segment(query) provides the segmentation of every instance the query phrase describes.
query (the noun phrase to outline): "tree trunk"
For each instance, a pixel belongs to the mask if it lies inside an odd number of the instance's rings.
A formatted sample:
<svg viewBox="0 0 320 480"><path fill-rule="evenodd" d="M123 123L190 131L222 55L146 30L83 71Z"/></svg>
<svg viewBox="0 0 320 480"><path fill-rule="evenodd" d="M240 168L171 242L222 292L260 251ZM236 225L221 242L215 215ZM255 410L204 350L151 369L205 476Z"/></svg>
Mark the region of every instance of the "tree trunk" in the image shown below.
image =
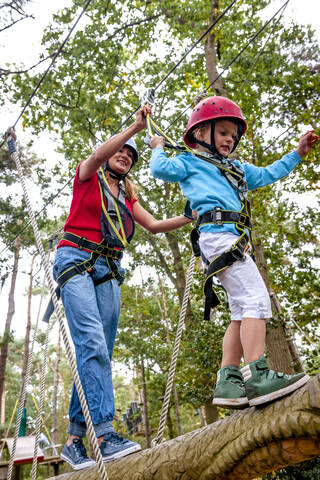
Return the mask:
<svg viewBox="0 0 320 480"><path fill-rule="evenodd" d="M172 439L176 436L173 429L173 425L171 416L170 412L170 408L169 407L167 414L167 420L168 434L170 439Z"/></svg>
<svg viewBox="0 0 320 480"><path fill-rule="evenodd" d="M28 291L27 317L26 333L25 337L24 350L24 358L22 372L21 376L22 378L22 383L21 390L22 392L25 387L26 375L30 352L29 351L30 340L31 320L31 302L32 298L33 278L33 271L34 263L36 256L35 254L32 258L30 270L29 276L30 275ZM40 376L41 374L41 370L39 370Z"/></svg>
<svg viewBox="0 0 320 480"><path fill-rule="evenodd" d="M169 320L167 310L166 300L164 292L163 284L162 280L158 275L158 282L160 287L162 300L163 304L163 316L165 321L166 327L166 339L168 346L171 346L170 338L169 333ZM175 382L173 382L172 388L173 392L174 402L176 415L177 431L179 436L182 434L181 421L179 405L179 402L177 390ZM162 311L160 303L159 305L160 311Z"/></svg>
<svg viewBox="0 0 320 480"><path fill-rule="evenodd" d="M269 365L274 370L290 374L294 373L295 369L293 365L293 359L291 352L295 351L297 353L293 340L288 338L283 321L277 317L279 312L280 306L277 298L275 294L270 294L272 310L274 316L277 322L276 324L272 323L267 327L266 344L266 350L267 352ZM253 231L253 239L255 247L255 258L257 266L261 274L268 291L270 292L270 283L261 239L256 238ZM302 366L300 359L299 358L300 365ZM290 342L291 344L291 348L289 348Z"/></svg>
<svg viewBox="0 0 320 480"><path fill-rule="evenodd" d="M256 479L269 472L306 460L319 456L320 448L320 373L313 380L289 396L259 408L249 408L234 414L220 421L158 445L154 448L131 455L107 465L108 480L122 480L128 478L143 480L192 480L196 479L209 480L245 480ZM83 471L60 475L56 480L99 480L99 473L97 467Z"/></svg>
<svg viewBox="0 0 320 480"><path fill-rule="evenodd" d="M60 330L59 328L57 347L56 356L56 360L54 369L53 382L53 398L52 403L53 401L52 424L52 434L53 444L56 445L58 444L58 433L57 410L58 389L59 379L59 366L61 358L61 339Z"/></svg>
<svg viewBox="0 0 320 480"><path fill-rule="evenodd" d="M3 425L5 422L5 407L6 393L4 388L2 393L1 400L1 408L0 419L0 423Z"/></svg>
<svg viewBox="0 0 320 480"><path fill-rule="evenodd" d="M19 256L20 249L21 245L20 237L17 237L15 241L14 248L14 263L8 300L8 310L0 353L0 398L2 398L4 391L5 374L6 364L8 353L8 345L10 341L10 331L12 319L15 311L14 295L15 289L18 270Z"/></svg>
<svg viewBox="0 0 320 480"><path fill-rule="evenodd" d="M204 405L205 417L207 425L211 424L217 421L218 417L218 413L217 406L216 406L212 404L212 400L211 399L204 403Z"/></svg>
<svg viewBox="0 0 320 480"><path fill-rule="evenodd" d="M219 44L216 43L215 34L211 33L206 37L205 48L206 68L209 81L211 83L218 77L217 64L217 52L219 48ZM223 78L219 76L219 79L214 83L213 88L216 95L228 97L228 95ZM218 16L219 6L219 0L211 0L211 13L209 21L210 24L214 22Z"/></svg>
<svg viewBox="0 0 320 480"><path fill-rule="evenodd" d="M179 436L182 435L181 417L180 415L179 400L177 390L175 382L173 382L173 393L175 409L176 416L177 430Z"/></svg>
<svg viewBox="0 0 320 480"><path fill-rule="evenodd" d="M152 447L151 446L150 430L148 413L147 392L146 385L145 372L144 361L142 357L141 362L141 374L142 384L143 406L143 415L145 430L146 447L148 448Z"/></svg>

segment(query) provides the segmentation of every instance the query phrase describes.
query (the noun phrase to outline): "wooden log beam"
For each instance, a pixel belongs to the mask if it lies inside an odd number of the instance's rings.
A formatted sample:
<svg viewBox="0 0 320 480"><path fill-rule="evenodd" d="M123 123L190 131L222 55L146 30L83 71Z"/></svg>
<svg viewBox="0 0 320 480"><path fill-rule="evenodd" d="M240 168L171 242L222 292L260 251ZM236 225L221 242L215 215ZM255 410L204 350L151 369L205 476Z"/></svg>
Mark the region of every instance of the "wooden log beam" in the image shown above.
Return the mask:
<svg viewBox="0 0 320 480"><path fill-rule="evenodd" d="M233 414L225 419L161 444L154 448L145 450L106 465L109 480L231 480L254 479L261 475L320 455L320 373L313 380L291 395L260 408L253 407ZM60 475L54 480L99 480L97 468Z"/></svg>

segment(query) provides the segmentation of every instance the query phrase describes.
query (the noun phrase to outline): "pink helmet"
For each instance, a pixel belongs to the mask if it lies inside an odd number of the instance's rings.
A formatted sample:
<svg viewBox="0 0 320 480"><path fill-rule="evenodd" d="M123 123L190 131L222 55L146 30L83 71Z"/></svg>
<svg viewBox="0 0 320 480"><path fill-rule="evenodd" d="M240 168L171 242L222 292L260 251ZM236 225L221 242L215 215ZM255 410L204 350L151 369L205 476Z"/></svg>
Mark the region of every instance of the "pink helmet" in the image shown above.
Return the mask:
<svg viewBox="0 0 320 480"><path fill-rule="evenodd" d="M192 132L197 126L206 121L218 119L226 119L235 120L241 127L241 137L246 131L247 125L241 110L239 106L228 98L219 96L212 96L200 101L193 110L189 118L186 132L184 136L184 142L191 148L195 148L196 144L193 137Z"/></svg>

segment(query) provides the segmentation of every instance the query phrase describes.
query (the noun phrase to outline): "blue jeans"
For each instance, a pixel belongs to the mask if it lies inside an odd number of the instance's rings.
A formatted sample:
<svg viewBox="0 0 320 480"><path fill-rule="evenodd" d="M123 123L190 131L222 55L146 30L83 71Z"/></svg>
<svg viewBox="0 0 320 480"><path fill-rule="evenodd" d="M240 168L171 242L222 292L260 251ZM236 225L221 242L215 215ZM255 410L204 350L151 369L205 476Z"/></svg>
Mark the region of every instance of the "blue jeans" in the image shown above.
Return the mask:
<svg viewBox="0 0 320 480"><path fill-rule="evenodd" d="M78 370L93 424L97 437L103 436L107 432L113 431L114 401L111 366L111 360L120 311L120 301L121 291L117 281L113 280L94 286L93 279L100 279L109 272L109 268L104 257L100 257L95 265L92 276L86 272L81 275L77 275L67 282L61 290L61 295L72 339L74 343ZM55 279L66 269L89 258L91 253L72 247L61 247L57 251L53 269L53 274ZM86 437L86 425L75 385L73 385L69 411L69 424L68 433L81 437ZM117 262L121 275L124 271Z"/></svg>

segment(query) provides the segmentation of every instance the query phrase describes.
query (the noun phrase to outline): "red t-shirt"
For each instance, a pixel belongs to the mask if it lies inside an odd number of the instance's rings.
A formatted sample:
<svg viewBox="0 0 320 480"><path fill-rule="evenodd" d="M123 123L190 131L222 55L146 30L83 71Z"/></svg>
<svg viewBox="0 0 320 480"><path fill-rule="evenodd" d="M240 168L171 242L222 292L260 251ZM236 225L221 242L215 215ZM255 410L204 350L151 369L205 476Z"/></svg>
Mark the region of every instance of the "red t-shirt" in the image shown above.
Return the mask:
<svg viewBox="0 0 320 480"><path fill-rule="evenodd" d="M94 242L99 243L103 240L100 223L101 215L101 201L100 190L98 184L98 177L96 173L89 179L83 182L79 182L78 176L80 163L77 168L73 184L73 196L69 214L64 227L64 230L77 235L80 237L85 237L89 240ZM131 202L125 197L126 206L133 215L133 206L137 199L135 197ZM57 248L64 246L76 246L66 240L62 239L59 243Z"/></svg>

